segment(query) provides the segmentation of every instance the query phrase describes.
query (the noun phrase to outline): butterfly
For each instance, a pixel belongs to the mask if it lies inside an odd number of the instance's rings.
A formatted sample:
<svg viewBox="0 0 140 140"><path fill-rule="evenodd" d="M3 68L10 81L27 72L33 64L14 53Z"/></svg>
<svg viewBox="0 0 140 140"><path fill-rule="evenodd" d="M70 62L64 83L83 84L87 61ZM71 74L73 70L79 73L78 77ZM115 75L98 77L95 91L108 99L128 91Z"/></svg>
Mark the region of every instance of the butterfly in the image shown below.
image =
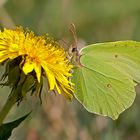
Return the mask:
<svg viewBox="0 0 140 140"><path fill-rule="evenodd" d="M121 41L111 42L92 44L84 47L79 51L74 47L75 55L75 61L74 65L72 81L75 85L74 87L75 89L74 96L89 112L109 117L115 120L125 110L131 106L134 101L136 94L135 87L140 81L140 42L128 40L129 41Z"/></svg>

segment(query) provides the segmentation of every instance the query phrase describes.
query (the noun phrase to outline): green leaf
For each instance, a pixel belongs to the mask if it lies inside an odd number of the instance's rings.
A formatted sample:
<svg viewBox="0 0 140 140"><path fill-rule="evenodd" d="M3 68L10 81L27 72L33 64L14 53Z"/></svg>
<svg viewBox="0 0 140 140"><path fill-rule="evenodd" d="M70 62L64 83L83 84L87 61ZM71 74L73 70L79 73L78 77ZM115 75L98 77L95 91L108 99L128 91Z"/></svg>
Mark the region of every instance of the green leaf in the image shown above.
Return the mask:
<svg viewBox="0 0 140 140"><path fill-rule="evenodd" d="M84 48L80 52L80 62L79 66L74 69L73 78L72 80L75 84L75 96L86 109L90 112L102 115L111 117L113 119L117 119L120 113L126 109L131 106L135 98L135 88L136 82L140 82L140 43L133 41L119 41L117 42L101 43L90 45Z"/></svg>
<svg viewBox="0 0 140 140"><path fill-rule="evenodd" d="M24 116L12 122L7 123L0 125L0 140L8 140L9 136L10 137L13 130L15 128L18 126L20 126L18 125L28 117L30 113L29 113Z"/></svg>

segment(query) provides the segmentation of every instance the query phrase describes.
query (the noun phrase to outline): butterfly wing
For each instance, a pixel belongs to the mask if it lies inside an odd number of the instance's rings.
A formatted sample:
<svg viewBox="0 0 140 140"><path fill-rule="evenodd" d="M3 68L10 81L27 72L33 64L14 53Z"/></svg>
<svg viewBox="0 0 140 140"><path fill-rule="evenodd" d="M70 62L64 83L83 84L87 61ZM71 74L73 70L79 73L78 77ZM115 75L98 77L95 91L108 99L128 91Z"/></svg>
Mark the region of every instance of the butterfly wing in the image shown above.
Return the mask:
<svg viewBox="0 0 140 140"><path fill-rule="evenodd" d="M140 82L140 56L139 58L140 50L140 43L133 41L120 41L118 42L100 43L87 46L80 51L81 56L80 61L82 66L76 67L73 74L73 79L72 79L75 84L75 96L84 106L88 111L98 114L110 117L114 119L118 118L119 114L132 105L135 98L135 88L136 82Z"/></svg>

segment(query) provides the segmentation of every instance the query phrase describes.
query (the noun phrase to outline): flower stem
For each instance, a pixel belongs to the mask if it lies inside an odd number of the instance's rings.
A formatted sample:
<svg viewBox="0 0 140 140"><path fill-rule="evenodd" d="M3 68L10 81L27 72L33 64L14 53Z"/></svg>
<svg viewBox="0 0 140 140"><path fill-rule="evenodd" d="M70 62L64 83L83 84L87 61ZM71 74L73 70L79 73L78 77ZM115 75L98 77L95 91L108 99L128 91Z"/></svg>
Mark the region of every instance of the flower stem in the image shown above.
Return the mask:
<svg viewBox="0 0 140 140"><path fill-rule="evenodd" d="M13 106L17 101L17 92L14 92L12 95L11 93L7 100L5 104L0 112L0 124L2 124L4 120Z"/></svg>

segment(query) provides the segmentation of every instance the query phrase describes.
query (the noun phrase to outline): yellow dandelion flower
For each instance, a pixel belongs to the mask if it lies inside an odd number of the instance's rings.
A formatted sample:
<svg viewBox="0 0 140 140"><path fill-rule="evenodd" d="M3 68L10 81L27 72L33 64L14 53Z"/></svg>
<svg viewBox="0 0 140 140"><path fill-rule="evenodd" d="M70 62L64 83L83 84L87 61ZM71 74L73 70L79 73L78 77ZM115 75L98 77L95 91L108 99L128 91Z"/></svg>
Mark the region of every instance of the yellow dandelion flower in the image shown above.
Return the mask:
<svg viewBox="0 0 140 140"><path fill-rule="evenodd" d="M64 50L60 45L60 44L51 39L47 36L46 37L42 36L36 36L33 32L26 30L24 31L22 27L18 27L14 30L6 29L3 30L5 31L0 31L0 62L2 62L8 59L14 59L20 56L22 56L22 60L20 64L21 68L26 75L31 72L35 71L38 82L40 82L41 74L45 74L48 80L50 90L54 90L56 89L59 94L64 93L68 98L72 98L73 86L72 88L73 84L69 81L70 76L71 78L71 74L70 72L72 68L72 66L67 58L66 54Z"/></svg>

